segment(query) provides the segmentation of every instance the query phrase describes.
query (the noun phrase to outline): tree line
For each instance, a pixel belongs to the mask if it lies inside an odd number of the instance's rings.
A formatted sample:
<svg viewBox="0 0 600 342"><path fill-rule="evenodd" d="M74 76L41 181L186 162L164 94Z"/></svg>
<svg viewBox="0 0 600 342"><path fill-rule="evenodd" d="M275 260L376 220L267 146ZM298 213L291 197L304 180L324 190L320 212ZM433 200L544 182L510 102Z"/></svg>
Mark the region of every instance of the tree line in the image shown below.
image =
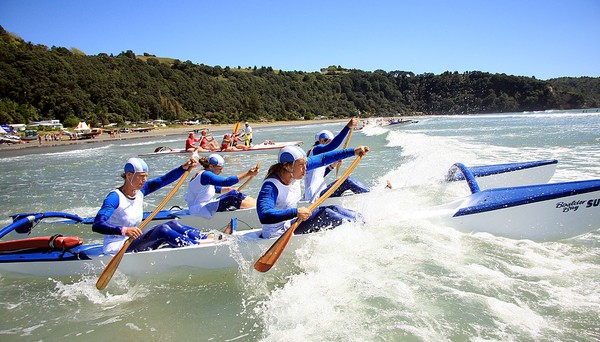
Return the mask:
<svg viewBox="0 0 600 342"><path fill-rule="evenodd" d="M475 71L461 73L455 72L415 74L407 71L364 71L333 66L314 72L274 70L270 67L251 68L210 66L172 59L156 57L146 53L139 57L132 51L125 51L116 56L103 53L88 56L79 50L31 43L7 32L0 25L0 123L24 123L48 119L58 119L69 127L83 120L94 126L160 119L171 121L207 118L212 123L230 123L242 121L278 121L308 119L323 116L340 118L358 115L362 117L435 114L460 114L514 112L553 109L600 108L600 78L561 78L544 81L533 78Z"/></svg>

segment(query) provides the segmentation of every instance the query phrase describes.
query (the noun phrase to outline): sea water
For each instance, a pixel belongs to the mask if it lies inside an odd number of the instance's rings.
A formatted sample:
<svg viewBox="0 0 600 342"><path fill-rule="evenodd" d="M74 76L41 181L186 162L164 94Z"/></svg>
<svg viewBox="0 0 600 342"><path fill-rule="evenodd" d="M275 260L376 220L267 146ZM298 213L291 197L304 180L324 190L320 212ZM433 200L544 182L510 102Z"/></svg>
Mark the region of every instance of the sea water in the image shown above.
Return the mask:
<svg viewBox="0 0 600 342"><path fill-rule="evenodd" d="M427 221L421 215L428 207L449 202L469 193L467 186L445 187L441 182L451 164L480 165L548 159L560 160L552 182L600 178L600 112L594 110L418 117L418 123L395 127L376 127L354 132L349 146L368 145L371 150L352 175L373 188L359 208L367 220L364 225L348 224L308 240L292 257L294 263L260 274L249 267L205 272L184 268L156 276L136 278L117 273L105 292L96 291L94 275L54 278L0 274L0 304L3 310L0 322L0 341L52 341L71 337L78 340L297 341L594 341L600 340L600 230L564 241L540 243L527 240L512 240L483 233L467 234ZM10 223L8 215L21 212L62 211L93 217L108 192L123 183L119 176L126 159L162 146L183 147L185 135L80 145L77 150L0 159L0 227ZM325 128L337 133L344 123L254 128L254 142L303 140L305 151L312 145L314 134ZM238 174L261 162L261 174L246 187L248 195L256 197L264 171L277 159L274 153L225 156L224 175ZM161 175L186 161L181 155L146 158L151 177ZM87 243L100 242L103 238L88 226L72 226L61 234L82 236ZM146 210L150 211L165 197L169 187L146 197ZM185 184L166 206L184 206ZM53 234L52 225L38 225L44 234ZM394 189L385 189L388 180Z"/></svg>

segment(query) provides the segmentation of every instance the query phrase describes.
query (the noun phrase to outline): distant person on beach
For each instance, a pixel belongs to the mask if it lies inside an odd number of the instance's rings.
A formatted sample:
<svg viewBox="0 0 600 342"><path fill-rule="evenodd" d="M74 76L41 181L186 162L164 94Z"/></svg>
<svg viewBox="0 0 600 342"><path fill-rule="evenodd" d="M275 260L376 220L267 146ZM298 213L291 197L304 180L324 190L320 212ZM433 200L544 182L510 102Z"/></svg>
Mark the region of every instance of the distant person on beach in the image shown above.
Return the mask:
<svg viewBox="0 0 600 342"><path fill-rule="evenodd" d="M340 162L320 167L307 171L305 179L304 177L305 187L304 201L315 202L318 198L332 186L334 182L327 185L324 178L342 162ZM332 131L323 130L315 135L315 142L313 146L308 152L308 157L317 156L337 149L341 144L349 133L359 122L358 118L353 118L348 123L334 138ZM340 197L344 192L349 190L354 193L362 193L370 191L369 187L350 176L339 187L330 197Z"/></svg>
<svg viewBox="0 0 600 342"><path fill-rule="evenodd" d="M142 251L156 249L164 243L168 244L172 247L177 247L199 243L203 237L201 233L194 228L181 225L175 220L156 226L144 232L138 228L143 219L143 204L145 196L177 180L189 169L197 166L197 162L191 158L182 165L157 178L147 181L148 166L141 158L129 158L126 163L121 176L124 180L123 185L108 194L94 220L92 227L93 231L104 235L103 253L108 254L115 254L122 248L126 240L130 237L134 239L126 251Z"/></svg>
<svg viewBox="0 0 600 342"><path fill-rule="evenodd" d="M236 176L225 177L221 176L225 162L222 156L218 154L212 154L207 157L200 158L199 162L205 169L197 172L189 183L188 190L184 197L188 205L189 213L192 215L210 218L217 212L222 212L233 208L238 209L251 208L256 206L256 200L238 191L231 186L248 177L254 176L258 173L258 169L252 168ZM213 197L218 193L223 194L217 197Z"/></svg>

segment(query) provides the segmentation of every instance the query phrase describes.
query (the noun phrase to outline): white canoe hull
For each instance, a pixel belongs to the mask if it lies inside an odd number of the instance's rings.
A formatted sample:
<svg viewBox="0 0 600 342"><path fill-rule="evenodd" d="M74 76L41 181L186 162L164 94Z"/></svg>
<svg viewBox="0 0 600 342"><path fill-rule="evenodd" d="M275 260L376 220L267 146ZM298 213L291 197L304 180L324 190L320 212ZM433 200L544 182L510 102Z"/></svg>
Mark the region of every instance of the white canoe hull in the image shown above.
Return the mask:
<svg viewBox="0 0 600 342"><path fill-rule="evenodd" d="M445 225L466 233L484 232L503 237L514 239L526 239L539 242L552 241L575 237L595 230L600 228L600 181L581 181L519 187L493 189L470 195L465 198L440 207L433 208L431 215ZM555 189L564 185L576 184L575 183L589 184L588 189L573 191L574 194L554 195ZM492 202L494 207L484 208Z"/></svg>
<svg viewBox="0 0 600 342"><path fill-rule="evenodd" d="M259 239L260 230L254 229L228 235L222 240L208 240L203 244L177 248L165 248L144 252L125 254L117 270L127 275L138 276L163 273L174 269L185 268L193 269L197 271L220 269L251 269L256 261L277 239ZM37 276L63 276L100 275L112 258L112 255L96 255L87 260L49 261L4 262L0 260L0 272L6 272ZM292 237L279 262L285 263L286 256L293 256L293 250L302 245L303 240L312 234L306 235L296 235Z"/></svg>

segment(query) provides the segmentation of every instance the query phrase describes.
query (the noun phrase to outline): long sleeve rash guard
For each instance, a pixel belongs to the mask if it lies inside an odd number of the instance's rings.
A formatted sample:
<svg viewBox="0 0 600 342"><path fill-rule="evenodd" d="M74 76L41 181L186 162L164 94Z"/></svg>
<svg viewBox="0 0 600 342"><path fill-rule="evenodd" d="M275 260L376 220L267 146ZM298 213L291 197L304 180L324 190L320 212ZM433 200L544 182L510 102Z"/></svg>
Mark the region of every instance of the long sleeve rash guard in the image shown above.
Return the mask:
<svg viewBox="0 0 600 342"><path fill-rule="evenodd" d="M275 209L275 204L279 193L277 188L272 182L264 182L259 193L257 200L257 210L259 219L262 224L272 224L292 219L296 217L298 212L297 207L292 207L287 209L279 210ZM354 148L348 148L341 150L336 150L312 156L307 158L307 171L353 156L354 156Z"/></svg>
<svg viewBox="0 0 600 342"><path fill-rule="evenodd" d="M101 234L110 235L121 235L122 226L110 224L108 221L111 216L119 206L119 195L115 192L111 191L107 196L104 201L94 220L92 227L93 231ZM153 179L146 182L140 191L145 196L173 182L181 177L186 172L182 167L178 167L164 175Z"/></svg>

